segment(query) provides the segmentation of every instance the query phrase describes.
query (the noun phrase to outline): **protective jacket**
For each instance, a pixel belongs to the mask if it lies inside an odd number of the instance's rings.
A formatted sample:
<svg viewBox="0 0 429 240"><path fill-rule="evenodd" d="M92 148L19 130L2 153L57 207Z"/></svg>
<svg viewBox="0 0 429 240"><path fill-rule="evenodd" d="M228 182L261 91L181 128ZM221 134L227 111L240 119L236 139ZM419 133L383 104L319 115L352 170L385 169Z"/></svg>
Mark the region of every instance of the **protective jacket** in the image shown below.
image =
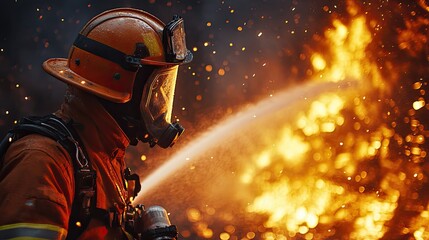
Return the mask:
<svg viewBox="0 0 429 240"><path fill-rule="evenodd" d="M11 144L4 157L0 172L0 236L45 239L64 239L67 235L75 188L73 163L69 153L57 142L50 138L35 134L31 134L24 137ZM95 207L100 213L92 217L86 230L80 235L79 239L124 239L124 234L119 226L118 222L126 204L127 194L123 178L125 166L124 160L125 150L129 143L128 139L116 122L101 105L94 96L77 90L72 89L67 93L66 100L55 114L66 122L72 121L73 127L79 136L89 159L91 168L96 171L96 186Z"/></svg>

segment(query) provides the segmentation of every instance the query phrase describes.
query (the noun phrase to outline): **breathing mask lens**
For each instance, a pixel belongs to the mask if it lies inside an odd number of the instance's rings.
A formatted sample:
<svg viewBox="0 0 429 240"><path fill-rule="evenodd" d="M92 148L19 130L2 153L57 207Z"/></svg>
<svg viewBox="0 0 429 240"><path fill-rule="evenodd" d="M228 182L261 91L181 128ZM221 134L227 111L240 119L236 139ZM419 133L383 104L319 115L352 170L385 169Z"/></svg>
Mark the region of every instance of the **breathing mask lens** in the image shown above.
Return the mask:
<svg viewBox="0 0 429 240"><path fill-rule="evenodd" d="M147 92L147 97L144 104L144 111L147 112L150 117L152 122L157 125L161 126L166 123L170 123L171 119L171 115L173 103L174 93L176 81L177 71L177 66L173 66L175 67L162 68L155 70L149 80L151 81Z"/></svg>
<svg viewBox="0 0 429 240"><path fill-rule="evenodd" d="M148 132L154 145L156 143L162 147L166 147L171 146L184 129L177 123L171 123L171 117L173 105L174 95L178 66L174 66L157 68L153 72L149 78L144 90L144 91L140 105L140 110Z"/></svg>

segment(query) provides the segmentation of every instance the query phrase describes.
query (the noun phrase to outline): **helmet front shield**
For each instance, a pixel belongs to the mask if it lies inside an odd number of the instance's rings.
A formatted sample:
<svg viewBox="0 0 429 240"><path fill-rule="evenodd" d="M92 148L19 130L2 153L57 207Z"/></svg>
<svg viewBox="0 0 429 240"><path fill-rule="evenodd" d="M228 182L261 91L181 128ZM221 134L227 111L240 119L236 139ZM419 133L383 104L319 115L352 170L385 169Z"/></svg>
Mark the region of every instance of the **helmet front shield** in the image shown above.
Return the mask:
<svg viewBox="0 0 429 240"><path fill-rule="evenodd" d="M163 41L165 52L167 62L171 62L186 63L190 62L192 59L192 53L187 49L186 44L186 36L184 26L184 19L176 15L172 18L174 19L166 25L163 31Z"/></svg>

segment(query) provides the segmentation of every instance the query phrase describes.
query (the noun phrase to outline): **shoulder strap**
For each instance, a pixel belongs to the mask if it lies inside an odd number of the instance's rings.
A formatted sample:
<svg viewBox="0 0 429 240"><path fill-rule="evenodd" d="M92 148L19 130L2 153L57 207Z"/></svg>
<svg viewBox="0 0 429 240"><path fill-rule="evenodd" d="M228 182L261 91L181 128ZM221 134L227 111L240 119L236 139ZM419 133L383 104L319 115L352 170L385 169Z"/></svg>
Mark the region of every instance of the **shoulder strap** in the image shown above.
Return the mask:
<svg viewBox="0 0 429 240"><path fill-rule="evenodd" d="M69 226L67 239L76 239L86 228L90 221L91 209L95 207L95 201L92 199L95 198L96 174L89 166L88 159L79 143L79 139L70 123L66 123L61 119L52 114L42 117L28 117L22 118L19 122L13 129L9 131L5 138L0 142L0 164L2 161L3 157L11 143L29 134L36 133L50 138L60 143L69 154L73 161L75 185L75 192L71 214L69 221Z"/></svg>
<svg viewBox="0 0 429 240"><path fill-rule="evenodd" d="M4 155L11 144L15 141L28 134L35 133L45 136L49 137L57 141L60 141L62 137L58 133L54 132L50 129L41 126L41 124L32 124L34 117L28 117L26 118L22 118L17 125L15 125L13 129L11 129L3 139L0 144L0 154L2 162Z"/></svg>

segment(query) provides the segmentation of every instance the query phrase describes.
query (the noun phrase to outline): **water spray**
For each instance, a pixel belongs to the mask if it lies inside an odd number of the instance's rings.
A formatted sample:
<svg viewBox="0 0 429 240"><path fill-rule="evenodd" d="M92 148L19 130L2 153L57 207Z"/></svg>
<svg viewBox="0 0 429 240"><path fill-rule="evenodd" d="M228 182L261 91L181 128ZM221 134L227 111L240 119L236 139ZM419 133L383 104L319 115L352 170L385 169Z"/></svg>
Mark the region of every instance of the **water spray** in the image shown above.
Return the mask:
<svg viewBox="0 0 429 240"><path fill-rule="evenodd" d="M310 100L323 93L338 90L346 90L357 85L357 82L353 80L344 81L338 82L312 82L283 91L274 96L261 101L255 105L240 112L221 122L195 139L184 148L177 153L170 159L148 176L141 182L141 191L134 201L137 203L141 202L141 198L153 188L159 184L175 171L179 169L203 153L207 147L218 144L234 132L234 130L239 128L245 123L253 122L257 117L268 115L285 108L285 106L291 107L295 104L303 100Z"/></svg>

